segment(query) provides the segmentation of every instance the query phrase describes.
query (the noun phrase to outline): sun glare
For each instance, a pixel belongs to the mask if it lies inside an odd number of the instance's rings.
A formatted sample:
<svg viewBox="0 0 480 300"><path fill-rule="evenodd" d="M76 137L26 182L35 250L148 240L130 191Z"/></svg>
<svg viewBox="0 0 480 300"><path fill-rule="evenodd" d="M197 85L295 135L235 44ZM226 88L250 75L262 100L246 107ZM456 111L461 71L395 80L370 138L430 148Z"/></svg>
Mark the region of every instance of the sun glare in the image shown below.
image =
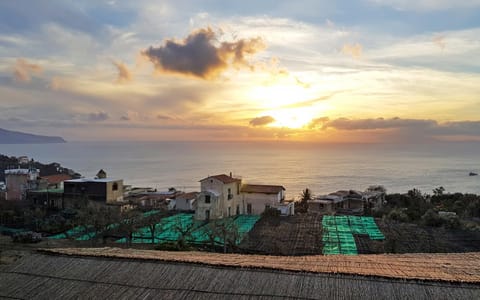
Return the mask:
<svg viewBox="0 0 480 300"><path fill-rule="evenodd" d="M328 108L328 104L324 102L315 100L321 92L312 88L307 89L297 85L288 84L282 85L277 85L257 87L249 91L249 96L256 105L260 105L263 110L262 115L274 117L275 121L269 124L268 127L285 127L295 129L305 128L313 119L323 115Z"/></svg>
<svg viewBox="0 0 480 300"><path fill-rule="evenodd" d="M310 107L303 107L299 108L294 108L275 110L266 113L274 118L275 122L272 123L268 126L275 127L286 127L296 129L304 127L310 123L312 119L316 117L317 112Z"/></svg>

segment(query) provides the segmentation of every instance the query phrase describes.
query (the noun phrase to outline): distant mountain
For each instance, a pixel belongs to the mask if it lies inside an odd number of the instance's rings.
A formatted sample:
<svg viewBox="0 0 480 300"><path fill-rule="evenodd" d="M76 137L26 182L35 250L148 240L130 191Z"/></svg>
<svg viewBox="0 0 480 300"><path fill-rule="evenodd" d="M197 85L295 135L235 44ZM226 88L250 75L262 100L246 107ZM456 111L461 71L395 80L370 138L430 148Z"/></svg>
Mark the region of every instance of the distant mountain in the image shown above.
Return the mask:
<svg viewBox="0 0 480 300"><path fill-rule="evenodd" d="M53 143L65 143L66 141L61 137L36 135L27 133L12 131L7 130L0 128L0 144L30 144Z"/></svg>

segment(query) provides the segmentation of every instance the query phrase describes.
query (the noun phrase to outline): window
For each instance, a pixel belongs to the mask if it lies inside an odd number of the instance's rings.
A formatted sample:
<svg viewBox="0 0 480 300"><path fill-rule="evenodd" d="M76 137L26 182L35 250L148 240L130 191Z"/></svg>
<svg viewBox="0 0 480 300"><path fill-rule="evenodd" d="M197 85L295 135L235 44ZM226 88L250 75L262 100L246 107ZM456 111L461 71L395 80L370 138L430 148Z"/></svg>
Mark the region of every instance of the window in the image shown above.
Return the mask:
<svg viewBox="0 0 480 300"><path fill-rule="evenodd" d="M236 215L239 215L240 213L240 207L238 204L236 207Z"/></svg>
<svg viewBox="0 0 480 300"><path fill-rule="evenodd" d="M252 205L253 204L249 203L247 205L247 214L252 214Z"/></svg>
<svg viewBox="0 0 480 300"><path fill-rule="evenodd" d="M210 212L211 211L207 210L205 212L205 219L208 220L210 219Z"/></svg>
<svg viewBox="0 0 480 300"><path fill-rule="evenodd" d="M232 195L231 190L232 189L228 188L228 194L227 198L228 200L233 199L233 193Z"/></svg>
<svg viewBox="0 0 480 300"><path fill-rule="evenodd" d="M209 195L205 195L205 203L211 203L211 196Z"/></svg>
<svg viewBox="0 0 480 300"><path fill-rule="evenodd" d="M230 218L231 214L231 207L228 207L228 215Z"/></svg>
<svg viewBox="0 0 480 300"><path fill-rule="evenodd" d="M113 191L117 191L118 189L118 183L114 182L116 183L113 183L112 189Z"/></svg>

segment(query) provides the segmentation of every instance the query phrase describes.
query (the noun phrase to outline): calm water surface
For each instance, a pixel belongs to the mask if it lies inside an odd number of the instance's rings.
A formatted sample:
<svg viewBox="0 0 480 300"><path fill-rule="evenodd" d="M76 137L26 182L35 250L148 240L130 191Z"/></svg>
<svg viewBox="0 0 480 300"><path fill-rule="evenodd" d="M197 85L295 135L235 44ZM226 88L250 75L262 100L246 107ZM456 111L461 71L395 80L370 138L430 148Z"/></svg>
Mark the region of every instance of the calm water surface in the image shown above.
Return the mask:
<svg viewBox="0 0 480 300"><path fill-rule="evenodd" d="M286 186L288 198L297 197L303 188L309 187L316 194L328 193L341 189L352 189L363 190L368 186L374 184L384 185L389 192L404 192L415 187L429 193L434 187L443 186L449 192L467 192L480 194L480 176L467 176L470 171L480 173L480 143L444 143L424 145L321 145L290 143L158 142L70 142L63 144L12 145L0 145L0 154L20 156L25 155L43 163L58 162L65 167L71 168L87 177L93 177L100 168L106 169L109 177L124 179L126 184L138 186L150 186L162 190L172 187L188 191L199 190L199 180L210 175L232 172L251 183L276 184Z"/></svg>

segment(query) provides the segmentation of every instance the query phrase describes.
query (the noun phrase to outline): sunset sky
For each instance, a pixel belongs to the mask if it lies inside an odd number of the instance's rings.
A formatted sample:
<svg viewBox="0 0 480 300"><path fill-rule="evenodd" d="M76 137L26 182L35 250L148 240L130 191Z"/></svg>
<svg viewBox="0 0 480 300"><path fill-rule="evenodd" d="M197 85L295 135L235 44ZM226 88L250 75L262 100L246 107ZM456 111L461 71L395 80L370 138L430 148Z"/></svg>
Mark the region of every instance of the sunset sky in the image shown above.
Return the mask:
<svg viewBox="0 0 480 300"><path fill-rule="evenodd" d="M436 140L463 141L480 140L480 0L458 1L445 0L271 1L70 1L15 1L0 1L0 128L59 136L69 140L240 140L250 141L271 140L333 142L412 142Z"/></svg>

